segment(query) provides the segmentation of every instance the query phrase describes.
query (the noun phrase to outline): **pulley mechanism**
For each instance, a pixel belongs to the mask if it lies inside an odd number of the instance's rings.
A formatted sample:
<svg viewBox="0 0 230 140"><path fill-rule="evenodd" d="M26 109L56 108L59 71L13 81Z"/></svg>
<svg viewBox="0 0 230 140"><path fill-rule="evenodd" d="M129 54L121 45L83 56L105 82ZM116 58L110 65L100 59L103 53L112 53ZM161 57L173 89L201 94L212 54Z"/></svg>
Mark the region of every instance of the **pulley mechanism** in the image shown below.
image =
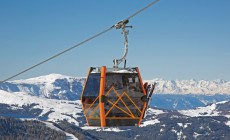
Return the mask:
<svg viewBox="0 0 230 140"><path fill-rule="evenodd" d="M117 29L122 29L122 33L124 37L124 47L125 45L124 52L122 58L118 59L114 59L113 61L114 65L113 67L115 68L119 68L118 67L121 62L124 62L124 69L126 66L126 58L128 51L128 37L129 31L125 29L128 28L132 28L132 26L126 26L126 24L130 21L127 19L122 21L121 21L114 25L113 27L115 27Z"/></svg>

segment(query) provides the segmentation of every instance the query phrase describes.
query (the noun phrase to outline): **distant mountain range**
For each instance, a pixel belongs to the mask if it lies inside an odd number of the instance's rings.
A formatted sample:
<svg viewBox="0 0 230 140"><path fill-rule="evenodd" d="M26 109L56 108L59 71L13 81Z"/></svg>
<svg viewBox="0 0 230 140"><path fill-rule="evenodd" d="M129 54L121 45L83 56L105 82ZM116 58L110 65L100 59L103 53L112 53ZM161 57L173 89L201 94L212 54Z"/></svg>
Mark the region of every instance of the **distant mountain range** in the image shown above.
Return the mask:
<svg viewBox="0 0 230 140"><path fill-rule="evenodd" d="M172 80L155 79L151 80L145 80L143 81L151 83L156 82L157 84L150 106L165 109L177 109L175 110L191 109L197 107L205 106L212 103L228 100L230 100L230 82L222 80L207 81L201 80L202 81L190 80ZM0 83L0 90L13 93L19 92L28 94L29 95L51 99L55 99L72 101L79 100L81 95L82 89L85 82L85 78L81 77L76 77L66 76L58 74L52 74L28 79L11 81L3 83Z"/></svg>
<svg viewBox="0 0 230 140"><path fill-rule="evenodd" d="M193 79L189 80L168 80L158 79L154 79L152 80L146 80L146 82L150 82L151 83L156 82L157 84L155 91L155 93L165 93L188 94L230 94L230 81L225 81L220 79L211 81L207 81L203 80L197 81Z"/></svg>
<svg viewBox="0 0 230 140"><path fill-rule="evenodd" d="M11 81L4 83L0 83L0 90L11 92L22 92L27 93L31 95L38 96L55 99L75 100L79 98L81 94L83 85L86 79L81 77L79 78L57 74L51 74L49 75L41 76L39 77L22 80ZM143 80L150 83L156 82L157 84L156 88L154 93L179 94L206 94L210 95L217 94L230 94L230 81L219 80L207 81L203 80L197 81L193 79L191 80L170 80L156 79L151 80Z"/></svg>

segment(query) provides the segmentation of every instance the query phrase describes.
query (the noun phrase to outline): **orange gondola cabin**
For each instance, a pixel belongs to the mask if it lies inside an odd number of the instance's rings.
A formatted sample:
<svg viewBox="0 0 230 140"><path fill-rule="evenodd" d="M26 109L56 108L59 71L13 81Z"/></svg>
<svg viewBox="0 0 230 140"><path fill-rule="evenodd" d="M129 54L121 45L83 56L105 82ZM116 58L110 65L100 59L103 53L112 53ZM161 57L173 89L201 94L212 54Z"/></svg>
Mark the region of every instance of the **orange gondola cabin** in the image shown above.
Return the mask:
<svg viewBox="0 0 230 140"><path fill-rule="evenodd" d="M138 125L139 126L143 116L145 110L146 104L142 99L146 96L145 90L143 86L141 77L138 68L107 68L104 66L100 68L90 68L88 76L83 90L82 99L83 111L89 126L103 126L101 127L110 126L134 126Z"/></svg>

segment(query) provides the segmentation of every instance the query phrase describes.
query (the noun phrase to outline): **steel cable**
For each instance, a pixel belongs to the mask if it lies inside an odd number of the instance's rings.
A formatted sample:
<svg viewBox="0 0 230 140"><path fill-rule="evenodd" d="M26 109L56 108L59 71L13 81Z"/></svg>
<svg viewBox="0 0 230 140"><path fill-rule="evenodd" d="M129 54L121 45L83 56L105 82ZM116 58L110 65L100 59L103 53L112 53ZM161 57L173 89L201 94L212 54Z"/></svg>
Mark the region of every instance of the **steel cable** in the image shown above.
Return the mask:
<svg viewBox="0 0 230 140"><path fill-rule="evenodd" d="M156 3L160 1L161 0L156 0L154 1L145 7L141 9L127 18L124 20L128 20L132 18L143 11L150 7Z"/></svg>
<svg viewBox="0 0 230 140"><path fill-rule="evenodd" d="M107 29L87 39L74 46L63 51L45 60L30 67L10 77L2 81L0 81L0 83L6 82L7 81L20 75L34 68L40 66L38 65L42 65L42 64L47 62L67 52L77 47L78 47L83 44L103 34L111 30L112 29L114 28L112 27L111 27Z"/></svg>

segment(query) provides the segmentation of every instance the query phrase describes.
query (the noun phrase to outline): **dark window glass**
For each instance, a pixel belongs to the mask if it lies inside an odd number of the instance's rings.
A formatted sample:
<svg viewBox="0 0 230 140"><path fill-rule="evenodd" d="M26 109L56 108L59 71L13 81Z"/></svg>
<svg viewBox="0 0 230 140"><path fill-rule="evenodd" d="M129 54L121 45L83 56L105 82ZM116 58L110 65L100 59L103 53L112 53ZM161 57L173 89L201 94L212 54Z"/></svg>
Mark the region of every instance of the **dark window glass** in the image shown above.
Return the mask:
<svg viewBox="0 0 230 140"><path fill-rule="evenodd" d="M84 95L82 96L89 96L87 97L92 96L97 96L99 95L100 81L100 73L93 73L89 75L86 85L84 92Z"/></svg>
<svg viewBox="0 0 230 140"><path fill-rule="evenodd" d="M82 99L83 107L84 105L84 110L86 114L86 117L94 117L98 118L100 113L99 110L98 103L99 105L99 99L98 99L100 84L100 73L91 73L88 78L84 91Z"/></svg>

